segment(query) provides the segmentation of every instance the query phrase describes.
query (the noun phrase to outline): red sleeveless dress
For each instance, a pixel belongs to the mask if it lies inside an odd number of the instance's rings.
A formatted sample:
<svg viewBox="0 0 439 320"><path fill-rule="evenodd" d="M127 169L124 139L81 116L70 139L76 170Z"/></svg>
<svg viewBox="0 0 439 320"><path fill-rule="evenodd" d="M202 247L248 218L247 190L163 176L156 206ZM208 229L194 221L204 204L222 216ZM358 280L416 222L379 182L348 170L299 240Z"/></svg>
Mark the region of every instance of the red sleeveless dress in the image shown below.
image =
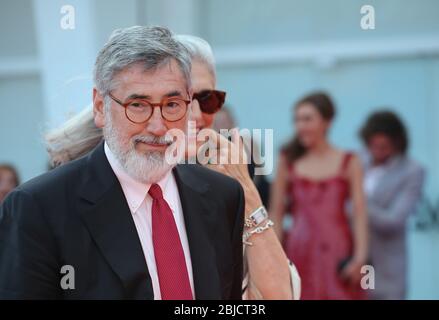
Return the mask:
<svg viewBox="0 0 439 320"><path fill-rule="evenodd" d="M345 260L351 257L353 244L352 235L345 209L345 204L349 197L349 184L345 173L352 154L346 153L338 174L333 177L316 181L299 176L295 173L293 163L290 167L290 184L288 191L291 202L291 211L293 215L293 226L287 233L284 245L288 257L296 266L302 281L302 290L301 299L309 300L340 299L364 299L365 295L361 288L351 288L341 280L338 274L339 265Z"/></svg>

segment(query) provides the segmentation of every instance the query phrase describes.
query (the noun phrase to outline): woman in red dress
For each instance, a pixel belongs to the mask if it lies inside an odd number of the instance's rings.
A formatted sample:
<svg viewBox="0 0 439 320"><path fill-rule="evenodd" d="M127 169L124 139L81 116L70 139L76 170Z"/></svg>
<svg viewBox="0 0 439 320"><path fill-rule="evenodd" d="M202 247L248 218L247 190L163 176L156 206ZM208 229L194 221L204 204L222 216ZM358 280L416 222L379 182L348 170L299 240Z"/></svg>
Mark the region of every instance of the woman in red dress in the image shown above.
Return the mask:
<svg viewBox="0 0 439 320"><path fill-rule="evenodd" d="M335 109L329 96L323 93L315 93L305 97L296 104L294 112L297 136L289 143L283 147L279 159L278 171L273 186L270 210L276 227L276 231L284 244L287 255L295 263L302 281L302 299L365 299L365 291L361 289L361 269L367 259L367 220L365 202L362 187L362 171L360 163L356 156L351 153L337 149L328 142L327 133L335 114ZM285 194L293 217L292 227L283 235L282 222L285 211ZM345 208L349 200L352 204L352 215L349 221Z"/></svg>

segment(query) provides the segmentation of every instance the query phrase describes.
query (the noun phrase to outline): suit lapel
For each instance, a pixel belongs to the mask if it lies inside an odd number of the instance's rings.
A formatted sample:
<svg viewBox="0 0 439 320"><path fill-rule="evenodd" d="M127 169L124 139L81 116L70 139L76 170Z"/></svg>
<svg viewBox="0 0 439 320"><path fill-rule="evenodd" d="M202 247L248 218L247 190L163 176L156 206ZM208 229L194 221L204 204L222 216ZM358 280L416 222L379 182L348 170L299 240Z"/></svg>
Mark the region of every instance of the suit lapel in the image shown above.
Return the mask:
<svg viewBox="0 0 439 320"><path fill-rule="evenodd" d="M207 183L197 176L191 171L191 165L178 165L174 170L174 174L177 184L184 217L190 251L193 273L195 295L196 299L221 299L221 292L219 276L217 270L215 251L206 230L206 222L210 217L214 218L215 207L214 203L205 198L205 193L208 189Z"/></svg>
<svg viewBox="0 0 439 320"><path fill-rule="evenodd" d="M127 298L154 299L151 281L141 245L133 219L120 185L105 155L102 142L88 157L88 171L84 179L81 197L87 201L86 207L81 210L81 217L100 251L112 269L119 277L124 285Z"/></svg>
<svg viewBox="0 0 439 320"><path fill-rule="evenodd" d="M122 281L128 298L139 298L150 299L154 298L151 280L135 225L121 187L104 153L103 142L88 156L88 171L83 178L83 187L80 195L86 202L81 209L81 217L100 251L112 269ZM221 299L221 290L214 247L207 233L205 224L210 218L214 219L216 209L214 203L208 200L205 194L208 189L208 184L192 172L191 165L178 165L173 171L177 184L185 222L192 264L195 295L196 299Z"/></svg>

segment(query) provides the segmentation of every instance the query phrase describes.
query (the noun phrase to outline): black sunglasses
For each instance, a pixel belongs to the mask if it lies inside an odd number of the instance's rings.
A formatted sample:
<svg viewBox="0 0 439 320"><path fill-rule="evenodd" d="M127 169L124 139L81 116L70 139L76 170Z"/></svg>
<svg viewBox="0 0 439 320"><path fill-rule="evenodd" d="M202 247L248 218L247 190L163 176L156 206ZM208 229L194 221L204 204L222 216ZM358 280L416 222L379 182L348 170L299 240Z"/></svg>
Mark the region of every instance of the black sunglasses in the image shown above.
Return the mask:
<svg viewBox="0 0 439 320"><path fill-rule="evenodd" d="M208 114L213 114L217 112L221 108L224 103L226 95L226 92L217 90L204 90L200 92L193 94L193 99L197 100L200 106L201 111Z"/></svg>

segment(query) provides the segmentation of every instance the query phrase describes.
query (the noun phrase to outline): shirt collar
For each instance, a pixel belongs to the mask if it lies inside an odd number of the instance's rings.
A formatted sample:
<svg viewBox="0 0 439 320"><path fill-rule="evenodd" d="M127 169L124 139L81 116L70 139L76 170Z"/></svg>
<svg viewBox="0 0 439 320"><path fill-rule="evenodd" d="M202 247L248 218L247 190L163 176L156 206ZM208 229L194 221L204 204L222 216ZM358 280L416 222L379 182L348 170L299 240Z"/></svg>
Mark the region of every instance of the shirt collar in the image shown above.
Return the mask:
<svg viewBox="0 0 439 320"><path fill-rule="evenodd" d="M384 163L378 166L373 166L373 160L371 155L368 151L367 149L361 153L365 162L367 169L372 168L380 167L388 169L394 166L402 160L404 156L399 154L395 155L389 159Z"/></svg>
<svg viewBox="0 0 439 320"><path fill-rule="evenodd" d="M117 159L114 154L110 149L106 142L104 144L104 151L107 158L114 172L120 183L132 214L135 214L143 202L147 195L150 188L151 184L142 183L136 180L128 174ZM168 184L169 178L172 175L170 170L157 184L160 186L163 192L164 198L166 198L166 188Z"/></svg>

